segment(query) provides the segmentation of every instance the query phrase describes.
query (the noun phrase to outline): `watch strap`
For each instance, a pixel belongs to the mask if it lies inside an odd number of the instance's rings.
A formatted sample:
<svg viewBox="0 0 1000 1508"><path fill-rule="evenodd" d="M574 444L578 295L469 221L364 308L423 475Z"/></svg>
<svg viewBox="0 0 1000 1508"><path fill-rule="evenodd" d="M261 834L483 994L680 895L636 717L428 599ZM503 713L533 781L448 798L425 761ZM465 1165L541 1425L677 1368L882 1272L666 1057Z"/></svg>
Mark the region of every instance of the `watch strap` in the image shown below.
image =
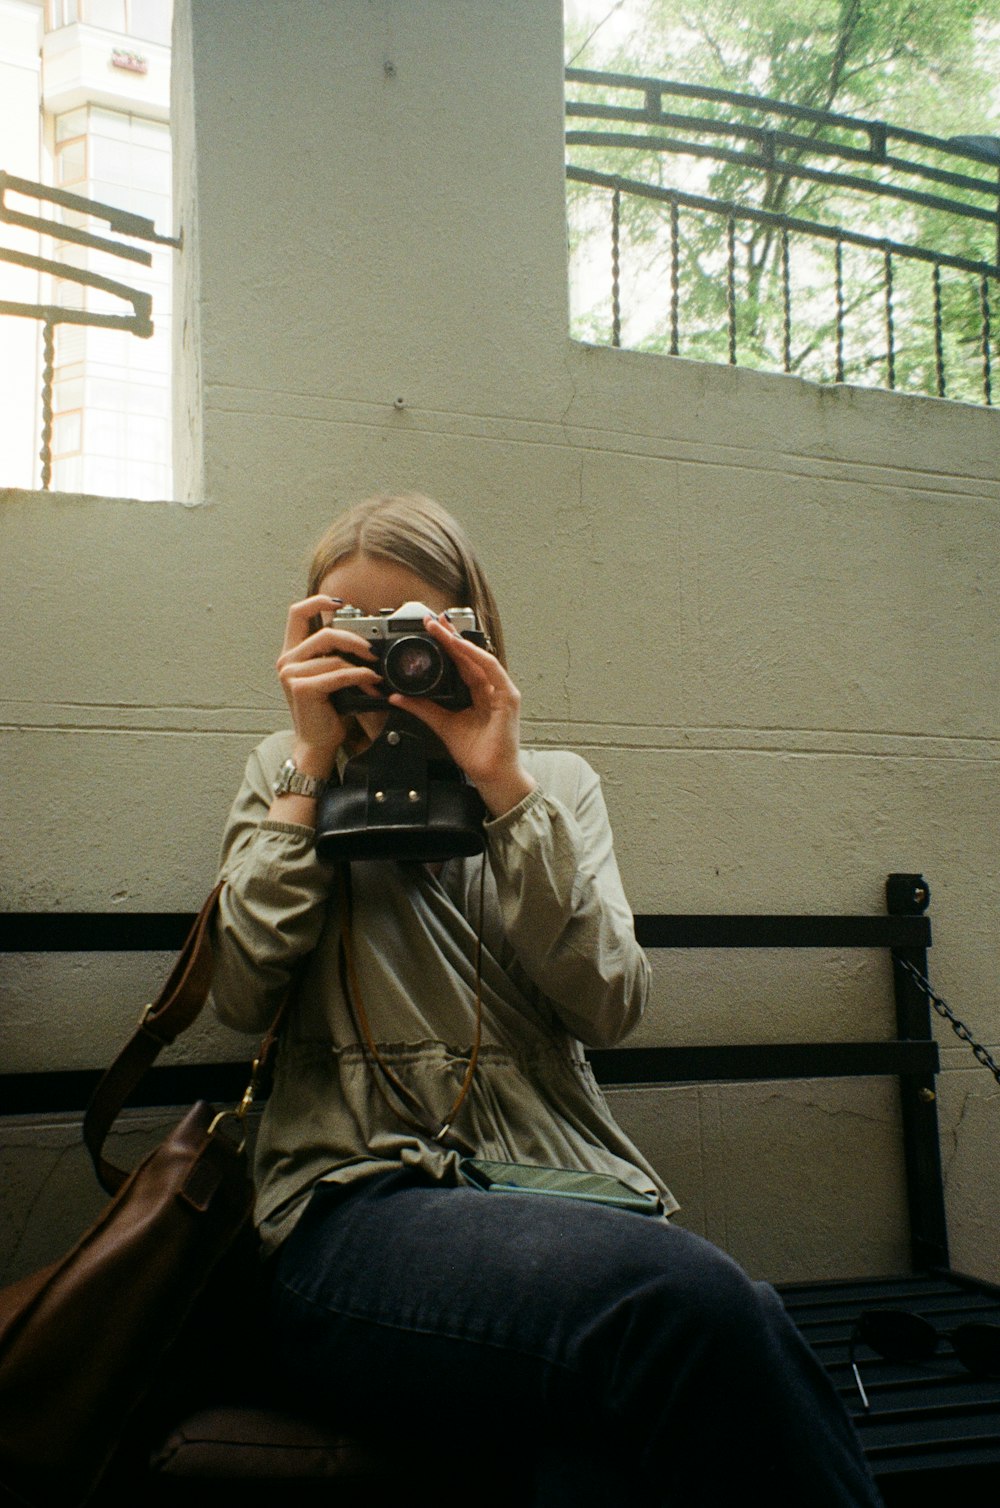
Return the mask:
<svg viewBox="0 0 1000 1508"><path fill-rule="evenodd" d="M292 794L318 799L326 788L327 780L312 776L298 770L293 759L288 758L283 763L273 784L273 792L276 797L288 794Z"/></svg>

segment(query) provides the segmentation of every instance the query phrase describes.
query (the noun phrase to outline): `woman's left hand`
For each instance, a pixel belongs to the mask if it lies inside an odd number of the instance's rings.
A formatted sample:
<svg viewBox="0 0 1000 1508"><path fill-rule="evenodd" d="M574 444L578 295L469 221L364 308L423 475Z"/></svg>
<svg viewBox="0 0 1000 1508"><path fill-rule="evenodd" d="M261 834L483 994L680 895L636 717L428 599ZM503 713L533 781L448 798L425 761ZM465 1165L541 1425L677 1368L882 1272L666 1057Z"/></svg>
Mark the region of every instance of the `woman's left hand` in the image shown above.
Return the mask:
<svg viewBox="0 0 1000 1508"><path fill-rule="evenodd" d="M449 710L428 699L391 695L390 702L421 720L440 738L448 753L480 793L492 817L497 818L514 807L535 788L535 781L524 769L520 759L520 693L496 656L460 636L444 617L429 616L423 621L426 632L450 655L470 693L472 705L464 710Z"/></svg>

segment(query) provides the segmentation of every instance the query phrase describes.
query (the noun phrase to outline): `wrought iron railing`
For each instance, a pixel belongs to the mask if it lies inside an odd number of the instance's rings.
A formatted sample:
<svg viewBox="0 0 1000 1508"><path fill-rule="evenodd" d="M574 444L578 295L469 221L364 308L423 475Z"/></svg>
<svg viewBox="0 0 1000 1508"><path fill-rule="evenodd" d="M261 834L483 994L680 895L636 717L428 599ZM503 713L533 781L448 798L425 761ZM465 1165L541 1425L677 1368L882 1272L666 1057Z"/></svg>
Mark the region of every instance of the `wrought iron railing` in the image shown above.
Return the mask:
<svg viewBox="0 0 1000 1508"><path fill-rule="evenodd" d="M942 140L914 130L758 97L663 80L569 68L566 73L570 197L586 195L590 226L576 225L576 255L581 262L596 240L605 239L606 284L584 336L609 342L795 372L828 380L869 382L993 403L994 314L1000 277L1000 138L973 136ZM629 305L623 287L630 259L645 270L647 289ZM604 202L603 227L593 219L594 195ZM602 123L578 130L578 120Z"/></svg>
<svg viewBox="0 0 1000 1508"><path fill-rule="evenodd" d="M55 370L55 328L60 324L119 329L148 340L153 334L152 295L67 262L58 261L0 245L0 260L116 297L131 305L132 314L111 314L53 303L31 303L0 299L0 314L41 320L43 339L41 465L42 490L49 490L52 478L53 391ZM177 248L181 240L159 234L148 218L0 170L0 222L20 227L49 237L57 243L68 242L149 267L153 261L151 253L128 243L109 239L73 223L68 217L74 215L105 222L113 233ZM68 213L64 220L51 220L15 209L8 201L9 193L51 204Z"/></svg>

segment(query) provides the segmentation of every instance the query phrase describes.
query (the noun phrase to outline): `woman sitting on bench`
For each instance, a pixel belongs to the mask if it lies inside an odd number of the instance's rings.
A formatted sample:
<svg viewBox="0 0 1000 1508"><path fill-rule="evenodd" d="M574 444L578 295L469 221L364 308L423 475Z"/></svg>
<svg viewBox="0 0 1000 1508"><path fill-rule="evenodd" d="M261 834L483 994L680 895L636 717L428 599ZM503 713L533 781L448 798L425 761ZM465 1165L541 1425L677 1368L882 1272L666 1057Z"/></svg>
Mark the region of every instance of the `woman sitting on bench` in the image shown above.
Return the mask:
<svg viewBox="0 0 1000 1508"><path fill-rule="evenodd" d="M647 999L650 970L636 942L597 776L575 753L521 749L518 692L507 670L494 596L459 525L433 501L409 495L368 500L337 520L316 551L306 599L291 606L278 668L294 726L265 740L252 755L225 836L213 993L221 1019L244 1032L265 1029L287 996L278 1065L256 1152L257 1220L272 1272L270 1318L276 1355L299 1399L311 1410L382 1438L436 1440L444 1458L456 1442L514 1442L524 1475L517 1503L580 1508L649 1503L718 1508L747 1496L784 1508L878 1504L857 1440L829 1382L769 1286L752 1282L728 1256L668 1220L677 1203L610 1115L580 1045L613 1045L637 1023ZM332 864L316 853L317 800L415 731L480 795L485 853L424 860L389 856ZM429 609L415 638L440 656L457 695L390 695L378 625L365 622L413 601ZM468 606L486 640L461 637L446 615ZM580 1197L549 1167L590 1176ZM368 791L367 809L376 825L383 791ZM515 1185L554 1181L551 1198Z"/></svg>

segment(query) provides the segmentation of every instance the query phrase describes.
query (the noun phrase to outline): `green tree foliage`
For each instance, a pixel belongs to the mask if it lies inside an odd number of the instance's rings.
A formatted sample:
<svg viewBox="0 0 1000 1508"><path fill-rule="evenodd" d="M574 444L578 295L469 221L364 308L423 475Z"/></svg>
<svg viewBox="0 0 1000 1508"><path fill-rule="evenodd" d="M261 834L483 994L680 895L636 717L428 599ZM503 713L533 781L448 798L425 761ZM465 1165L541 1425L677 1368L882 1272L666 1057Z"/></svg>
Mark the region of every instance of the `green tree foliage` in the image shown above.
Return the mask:
<svg viewBox="0 0 1000 1508"><path fill-rule="evenodd" d="M567 52L576 66L660 78L753 95L939 136L1000 136L1000 0L697 0L624 0L619 9L635 21L612 57L569 32ZM940 336L934 321L936 275L929 264L892 257L890 304L882 253L842 247L839 323L835 245L792 235L784 262L780 229L741 219L734 223L738 361L791 372L818 378L880 383L885 381L891 317L895 386L936 392L937 357L943 358L949 396L983 397L981 279L944 268L938 282ZM778 144L778 167L762 171L738 159L759 146L686 128L616 123L611 129L724 145L738 160L721 161L649 147L574 146L569 161L628 178L994 264L998 261L998 225L790 174L789 165L820 167L982 206L990 201L971 189L909 178L891 165L846 163L822 152L823 144L868 145L865 135L817 122L784 120L729 103L693 103L664 97L663 110L795 132L802 145ZM676 252L671 240L667 205L623 195L622 253L625 343L661 350L670 348L667 288L676 254L681 354L715 360L728 359L726 219L683 210ZM570 184L571 226L580 251L607 239L607 193ZM889 139L889 153L995 185L997 167ZM580 309L577 334L607 339L607 294ZM567 97L639 104L635 95L570 84ZM783 278L793 287L791 327L784 319ZM1000 321L996 278L989 281L994 332ZM568 120L569 128L603 124Z"/></svg>

